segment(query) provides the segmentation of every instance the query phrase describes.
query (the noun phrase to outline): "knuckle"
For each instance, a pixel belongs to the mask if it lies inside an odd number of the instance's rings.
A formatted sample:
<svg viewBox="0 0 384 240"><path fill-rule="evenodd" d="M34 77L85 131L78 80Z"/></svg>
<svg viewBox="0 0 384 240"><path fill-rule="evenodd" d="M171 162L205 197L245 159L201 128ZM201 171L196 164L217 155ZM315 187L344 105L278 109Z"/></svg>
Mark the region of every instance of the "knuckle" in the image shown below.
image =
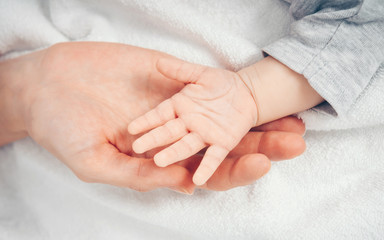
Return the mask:
<svg viewBox="0 0 384 240"><path fill-rule="evenodd" d="M145 120L146 124L147 124L151 125L152 121L151 114L151 112L148 112L143 115L143 120Z"/></svg>
<svg viewBox="0 0 384 240"><path fill-rule="evenodd" d="M166 100L157 107L157 112L159 116L160 120L165 121L175 116L174 115L171 105L170 107L169 104L172 104L169 99L167 100Z"/></svg>
<svg viewBox="0 0 384 240"><path fill-rule="evenodd" d="M141 192L148 192L150 189L148 184L146 184L146 180L148 177L148 175L145 170L145 165L143 161L138 161L136 166L135 167L135 171L131 179L130 184L128 187L136 191Z"/></svg>
<svg viewBox="0 0 384 240"><path fill-rule="evenodd" d="M156 114L161 121L166 121L167 119L167 117L163 110L162 110L161 106L159 106L155 108L155 110Z"/></svg>
<svg viewBox="0 0 384 240"><path fill-rule="evenodd" d="M212 169L215 169L222 161L222 159L217 156L211 155L209 156L210 162L210 164L206 164Z"/></svg>
<svg viewBox="0 0 384 240"><path fill-rule="evenodd" d="M174 127L176 131L182 131L186 132L187 130L186 126L183 120L179 118L175 121L175 125Z"/></svg>
<svg viewBox="0 0 384 240"><path fill-rule="evenodd" d="M185 138L183 138L179 140L181 148L183 149L183 153L184 152L190 153L193 152L192 146L189 144L190 143L186 141Z"/></svg>
<svg viewBox="0 0 384 240"><path fill-rule="evenodd" d="M171 137L175 137L181 135L185 135L186 133L186 128L184 124L181 119L175 119L177 120L167 122L165 125L166 128Z"/></svg>
<svg viewBox="0 0 384 240"><path fill-rule="evenodd" d="M219 166L224 159L224 153L220 152L215 153L209 152L205 153L207 154L206 159L209 161L206 161L207 165L208 165L212 168L217 168L217 166Z"/></svg>
<svg viewBox="0 0 384 240"><path fill-rule="evenodd" d="M144 176L143 175L143 163L144 162L140 161L137 163L136 170L136 177L139 179L143 177L146 177Z"/></svg>
<svg viewBox="0 0 384 240"><path fill-rule="evenodd" d="M175 135L175 130L172 123L168 122L163 126L163 133L164 137L168 138L167 139L175 137L176 133Z"/></svg>
<svg viewBox="0 0 384 240"><path fill-rule="evenodd" d="M73 171L78 178L82 181L84 182L91 183L97 182L98 176L100 176L102 169L101 163L93 158L86 158L86 159L79 160L77 165L73 170Z"/></svg>
<svg viewBox="0 0 384 240"><path fill-rule="evenodd" d="M161 145L161 141L162 143L161 138L164 136L158 132L160 131L158 130L154 131L156 132L151 132L149 136L148 136L151 140L152 138L152 143L156 146Z"/></svg>
<svg viewBox="0 0 384 240"><path fill-rule="evenodd" d="M167 148L162 151L166 151L165 152L170 159L179 159L180 157L180 152L177 150L179 149L174 146L171 146Z"/></svg>
<svg viewBox="0 0 384 240"><path fill-rule="evenodd" d="M196 82L209 70L209 68L205 66L201 67L203 66L194 66L194 68L191 74L190 78L191 82L195 83Z"/></svg>
<svg viewBox="0 0 384 240"><path fill-rule="evenodd" d="M179 65L178 66L176 72L176 78L179 79L181 77L183 77L183 71L185 67L185 63L184 62Z"/></svg>

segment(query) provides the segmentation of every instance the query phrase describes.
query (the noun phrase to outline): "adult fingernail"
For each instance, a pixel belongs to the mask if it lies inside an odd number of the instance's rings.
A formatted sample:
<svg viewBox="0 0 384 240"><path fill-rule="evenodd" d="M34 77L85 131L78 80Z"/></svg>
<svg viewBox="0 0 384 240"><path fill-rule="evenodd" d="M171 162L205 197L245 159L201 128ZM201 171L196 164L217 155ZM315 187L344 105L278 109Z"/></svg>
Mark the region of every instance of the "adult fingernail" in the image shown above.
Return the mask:
<svg viewBox="0 0 384 240"><path fill-rule="evenodd" d="M178 189L173 188L169 188L169 189L178 193L180 193L188 195L192 195L194 191L192 188L192 190L188 190L184 188L176 188Z"/></svg>

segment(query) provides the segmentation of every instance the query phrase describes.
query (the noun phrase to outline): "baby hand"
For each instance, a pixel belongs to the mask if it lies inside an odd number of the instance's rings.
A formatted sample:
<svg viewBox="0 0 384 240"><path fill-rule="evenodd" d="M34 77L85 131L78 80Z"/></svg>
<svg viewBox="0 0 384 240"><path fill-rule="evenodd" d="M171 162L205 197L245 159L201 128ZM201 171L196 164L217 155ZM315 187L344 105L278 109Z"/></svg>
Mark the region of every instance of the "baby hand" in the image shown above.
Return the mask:
<svg viewBox="0 0 384 240"><path fill-rule="evenodd" d="M132 134L136 134L151 130L136 140L133 144L133 150L137 153L141 153L157 147L172 144L155 155L154 160L157 165L164 167L187 158L197 153L202 149L208 146L202 161L193 177L193 182L197 185L202 185L210 178L227 155L240 141L247 132L257 123L257 110L255 102L250 92L237 73L225 70L212 68L189 63L176 59L171 60L163 58L157 62L157 68L165 77L187 84L181 91L161 103L155 108L131 122L128 127L128 131Z"/></svg>

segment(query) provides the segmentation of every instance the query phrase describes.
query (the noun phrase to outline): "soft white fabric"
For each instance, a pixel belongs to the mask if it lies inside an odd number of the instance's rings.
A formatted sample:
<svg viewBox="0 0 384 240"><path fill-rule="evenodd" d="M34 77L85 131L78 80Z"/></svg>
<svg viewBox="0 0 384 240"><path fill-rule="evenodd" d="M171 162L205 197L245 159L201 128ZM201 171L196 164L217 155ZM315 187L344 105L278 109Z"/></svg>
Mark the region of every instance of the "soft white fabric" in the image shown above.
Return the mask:
<svg viewBox="0 0 384 240"><path fill-rule="evenodd" d="M330 108L326 105L300 114L306 123L308 129L305 137L308 149L305 154L293 160L274 163L271 172L253 185L222 192L196 191L193 196L186 196L166 190L161 190L145 193L99 184L87 184L80 181L60 162L28 138L0 148L0 239L346 239L381 239L384 235L384 108L384 71L379 71L346 119L340 119L328 114ZM4 58L12 57L62 41L87 40L120 42L159 50L193 62L232 69L237 69L248 65L261 58L260 48L283 35L287 30L290 21L287 5L277 0L238 0L187 1L71 0L38 1L34 0L0 0L0 51Z"/></svg>

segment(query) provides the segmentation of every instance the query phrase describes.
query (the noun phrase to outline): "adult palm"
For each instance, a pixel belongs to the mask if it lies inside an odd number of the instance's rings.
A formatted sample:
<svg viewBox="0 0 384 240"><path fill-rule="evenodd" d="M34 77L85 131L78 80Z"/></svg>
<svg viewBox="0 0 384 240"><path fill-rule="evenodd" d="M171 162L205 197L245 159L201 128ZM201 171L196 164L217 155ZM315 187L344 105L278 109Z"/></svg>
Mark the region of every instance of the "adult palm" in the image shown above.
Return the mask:
<svg viewBox="0 0 384 240"><path fill-rule="evenodd" d="M34 62L21 91L23 121L26 130L31 137L66 164L81 179L88 182L100 182L145 191L160 187L167 187L185 192L193 192L194 186L190 177L198 162L195 157L180 164L161 168L157 167L151 158L153 154L138 155L133 152L131 146L135 137L128 134L127 126L131 120L149 110L165 99L170 97L182 88L183 84L166 78L156 70L157 59L173 57L156 51L121 44L84 42L58 44L44 50L22 57L25 61ZM279 153L277 159L300 154L304 148L302 139L298 133L302 133L303 125L295 120L288 120L293 123L285 127L281 124L273 130L287 130L296 133L276 132L266 139L265 131L248 137L253 140L242 143L232 155L233 159L228 159L204 187L217 190L222 190L249 183L264 175L269 170L269 159L264 155ZM242 154L255 152L259 154L247 155L240 158ZM279 133L282 140L275 141ZM256 169L254 170L247 168L250 164ZM265 152L259 150L264 148L269 150Z"/></svg>

